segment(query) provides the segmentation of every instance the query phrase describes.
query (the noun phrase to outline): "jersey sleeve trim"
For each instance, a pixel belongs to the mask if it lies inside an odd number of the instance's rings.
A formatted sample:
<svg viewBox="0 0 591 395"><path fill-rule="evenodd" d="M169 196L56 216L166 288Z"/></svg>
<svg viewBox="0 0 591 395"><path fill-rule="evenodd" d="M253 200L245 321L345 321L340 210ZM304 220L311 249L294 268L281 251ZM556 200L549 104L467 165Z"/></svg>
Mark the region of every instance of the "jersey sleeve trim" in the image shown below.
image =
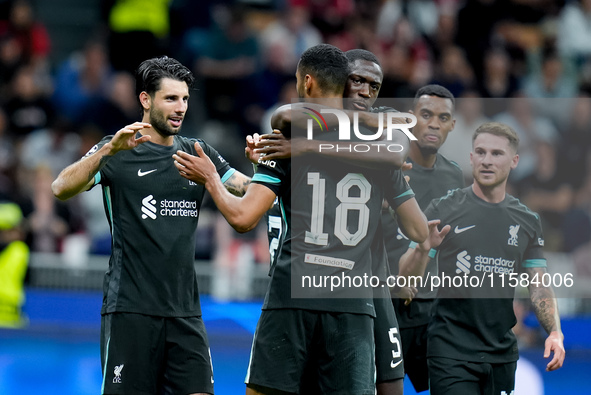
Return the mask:
<svg viewBox="0 0 591 395"><path fill-rule="evenodd" d="M523 262L522 266L525 268L534 268L539 267L543 268L547 267L547 263L546 259L528 259Z"/></svg>
<svg viewBox="0 0 591 395"><path fill-rule="evenodd" d="M236 169L232 168L228 169L230 170L227 170L221 179L221 182L224 183L236 172Z"/></svg>
<svg viewBox="0 0 591 395"><path fill-rule="evenodd" d="M411 189L410 189L406 191L394 198L395 200L409 195L413 195L414 197L414 191Z"/></svg>
<svg viewBox="0 0 591 395"><path fill-rule="evenodd" d="M274 177L264 174L257 173L252 177L251 182L259 182L272 184L277 185L281 183L281 180L275 177Z"/></svg>
<svg viewBox="0 0 591 395"><path fill-rule="evenodd" d="M101 175L100 171L96 173L94 177L94 185L96 185L100 183L101 181Z"/></svg>

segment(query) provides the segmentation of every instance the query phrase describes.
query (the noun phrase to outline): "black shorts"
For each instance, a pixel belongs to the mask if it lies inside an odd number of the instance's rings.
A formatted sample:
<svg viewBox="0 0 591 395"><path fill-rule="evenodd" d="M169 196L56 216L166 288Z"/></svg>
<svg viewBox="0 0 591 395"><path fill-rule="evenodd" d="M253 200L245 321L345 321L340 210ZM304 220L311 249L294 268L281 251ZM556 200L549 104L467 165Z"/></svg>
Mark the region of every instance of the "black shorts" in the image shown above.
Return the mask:
<svg viewBox="0 0 591 395"><path fill-rule="evenodd" d="M401 341L397 320L393 306L389 297L389 292L386 287L388 294L385 298L374 298L374 305L376 312L376 317L374 321L375 353L376 375L376 383L381 383L404 378L404 365Z"/></svg>
<svg viewBox="0 0 591 395"><path fill-rule="evenodd" d="M515 380L516 362L502 363L498 364L469 362L440 357L430 357L428 360L430 379L430 390L432 395L471 394L489 395L512 394L515 386Z"/></svg>
<svg viewBox="0 0 591 395"><path fill-rule="evenodd" d="M429 389L429 376L427 362L427 330L428 324L410 328L401 328L400 332L402 344L405 372L408 376L416 392L421 392Z"/></svg>
<svg viewBox="0 0 591 395"><path fill-rule="evenodd" d="M213 394L213 375L209 345L204 325L201 317L160 317L129 313L114 313L103 315L101 321L101 361L103 372L103 394L149 394L206 393Z"/></svg>
<svg viewBox="0 0 591 395"><path fill-rule="evenodd" d="M249 366L245 383L250 386L262 387L292 393L315 393L347 395L375 395L374 376L374 359L373 318L367 315L343 313L333 313L294 309L280 309L278 310L264 310L258 323L253 342Z"/></svg>

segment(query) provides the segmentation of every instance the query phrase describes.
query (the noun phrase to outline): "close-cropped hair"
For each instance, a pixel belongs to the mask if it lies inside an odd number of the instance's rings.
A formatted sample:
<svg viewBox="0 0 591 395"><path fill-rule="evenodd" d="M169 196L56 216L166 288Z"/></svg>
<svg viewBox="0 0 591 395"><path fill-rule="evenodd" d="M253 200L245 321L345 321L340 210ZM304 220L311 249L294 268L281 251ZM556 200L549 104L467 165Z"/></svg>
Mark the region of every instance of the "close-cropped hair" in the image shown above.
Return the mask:
<svg viewBox="0 0 591 395"><path fill-rule="evenodd" d="M472 139L473 144L478 135L487 133L506 138L509 142L509 146L516 152L518 151L519 142L519 138L515 131L509 126L505 124L497 122L487 122L478 127L474 133Z"/></svg>
<svg viewBox="0 0 591 395"><path fill-rule="evenodd" d="M308 74L315 78L319 87L323 92L330 93L338 93L343 91L349 74L348 60L344 53L338 48L328 44L320 44L307 49L301 56L298 66L298 72L302 77Z"/></svg>

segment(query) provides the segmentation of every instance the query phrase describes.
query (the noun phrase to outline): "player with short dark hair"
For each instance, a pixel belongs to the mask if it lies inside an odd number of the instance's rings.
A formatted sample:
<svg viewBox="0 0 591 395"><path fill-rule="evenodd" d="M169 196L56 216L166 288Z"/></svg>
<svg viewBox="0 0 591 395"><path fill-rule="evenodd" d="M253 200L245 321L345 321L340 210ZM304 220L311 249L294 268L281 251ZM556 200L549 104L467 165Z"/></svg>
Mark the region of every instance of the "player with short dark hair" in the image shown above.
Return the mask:
<svg viewBox="0 0 591 395"><path fill-rule="evenodd" d="M411 112L417 117L417 123L411 131L418 139L412 142L407 160L413 167L405 172L410 178L418 204L424 211L432 199L444 196L450 191L464 186L462 170L455 163L437 152L444 143L448 134L452 132L455 124L454 113L454 95L444 87L439 85L428 85L421 88L416 92ZM427 348L427 327L435 294L424 287L417 287L418 292L411 304L406 301L406 294L401 290L400 297L391 299L396 311L401 334L405 371L417 392L425 391L429 388L426 356ZM392 273L399 274L398 261L408 248L409 239L386 209L381 216L387 242L388 260ZM431 260L425 273L436 273L437 269L435 261Z"/></svg>
<svg viewBox="0 0 591 395"><path fill-rule="evenodd" d="M222 190L212 165L207 159L191 158L190 171L205 184L221 212L236 230L246 231L252 228L278 196L284 219L287 225L255 337L247 379L247 394L304 393L311 376L315 379L315 387L320 393L359 394L374 394L373 323L373 293L371 289L360 289L353 295L349 289L338 289L333 292L321 288L304 291L296 288L303 276L313 274L322 277L341 275L352 277L370 273L370 249L379 219L383 194L387 195L394 207L411 198L410 194L397 195L390 189L392 173L361 167L353 163L331 162L316 155L306 155L296 167L288 160L262 161L243 199L236 199ZM316 80L323 78L323 66L310 73L305 73L307 56L303 56L296 73L299 95L304 99L323 98L322 104L338 109L342 107L342 99L347 73L339 85L320 86ZM332 49L318 59L347 68L347 58L341 53ZM343 199L352 203L346 210L358 211L364 215L350 215L354 223L346 227L341 219L350 217L341 213ZM293 292L309 292L310 298L292 296ZM338 296L350 296L345 301Z"/></svg>
<svg viewBox="0 0 591 395"><path fill-rule="evenodd" d="M190 87L194 79L190 71L175 59L163 57L147 60L139 66L137 74L138 97L143 111L142 121L125 126L114 135L105 137L80 160L62 171L51 186L55 196L65 200L98 184L102 185L105 210L112 234L112 252L105 278L101 325L101 359L103 370L103 394L177 393L192 394L213 394L213 376L208 341L201 315L198 287L194 266L196 228L205 188L188 178L186 172L176 167L172 155L179 152L196 153L197 149L214 163L214 170L222 180L225 187L237 194L243 194L250 179L236 171L210 146L201 140L178 136L188 107Z"/></svg>
<svg viewBox="0 0 591 395"><path fill-rule="evenodd" d="M506 125L498 123L485 123L475 131L470 157L473 169L474 182L470 187L455 190L442 198L433 200L425 212L430 220L431 233L427 241L411 246L400 261L400 270L409 275L421 275L434 249L439 266L438 276L477 278L479 286L473 281L461 286L450 285L440 286L428 330L428 363L431 394L510 394L514 391L516 362L518 358L517 340L511 328L517 323L513 307L515 288L501 285L503 276L506 284L512 273L530 279L528 287L533 308L541 325L549 335L546 341L544 357L554 354L547 366L549 371L561 368L565 355L559 315L553 288L535 280L543 278L547 264L542 252L544 241L539 216L505 191L509 172L517 166L519 158L516 149L519 140L515 132ZM440 231L437 224L445 225Z"/></svg>
<svg viewBox="0 0 591 395"><path fill-rule="evenodd" d="M376 311L376 317L374 321L374 336L376 340L376 385L378 395L403 394L403 385L404 369L398 324L390 298L390 293L385 281L389 274L382 230L378 229L372 248L372 272L380 278L381 284L376 289L374 304ZM354 111L367 111L376 112L397 111L392 108L384 107L376 108L372 107L379 94L383 75L378 59L373 53L362 49L355 49L345 52L349 65L349 74L345 88L344 97L345 108ZM414 198L395 208L401 223L406 224L424 220L423 215ZM291 158L291 140L280 140L277 135L263 135L259 145L263 145L270 141L275 152L265 147L266 152L274 152L282 158ZM281 230L279 208L276 204L269 212L269 241L272 249L277 248L277 232ZM252 152L247 147L247 157L253 160ZM382 161L376 159L376 166L385 166ZM400 190L410 191L410 187L401 187ZM269 156L274 159L279 156ZM268 137L275 137L271 141Z"/></svg>

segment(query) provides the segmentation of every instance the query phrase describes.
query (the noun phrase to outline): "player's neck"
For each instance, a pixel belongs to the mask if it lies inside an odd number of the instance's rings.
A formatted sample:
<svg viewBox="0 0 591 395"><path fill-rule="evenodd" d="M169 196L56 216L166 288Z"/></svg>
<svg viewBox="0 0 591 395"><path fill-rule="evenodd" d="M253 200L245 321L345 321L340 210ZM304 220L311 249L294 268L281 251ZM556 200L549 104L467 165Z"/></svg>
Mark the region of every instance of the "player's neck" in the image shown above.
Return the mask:
<svg viewBox="0 0 591 395"><path fill-rule="evenodd" d="M321 97L309 96L304 99L309 102L322 105L333 108L339 109L343 109L343 100L342 96L323 96Z"/></svg>
<svg viewBox="0 0 591 395"><path fill-rule="evenodd" d="M505 199L506 191L506 181L501 184L495 186L489 187L484 186L480 185L476 180L472 185L472 189L475 195L485 201L489 203L495 204L500 203Z"/></svg>
<svg viewBox="0 0 591 395"><path fill-rule="evenodd" d="M433 168L436 161L437 155L436 153L426 153L422 151L416 142L412 142L410 146L409 156L412 161L418 165L424 168Z"/></svg>

